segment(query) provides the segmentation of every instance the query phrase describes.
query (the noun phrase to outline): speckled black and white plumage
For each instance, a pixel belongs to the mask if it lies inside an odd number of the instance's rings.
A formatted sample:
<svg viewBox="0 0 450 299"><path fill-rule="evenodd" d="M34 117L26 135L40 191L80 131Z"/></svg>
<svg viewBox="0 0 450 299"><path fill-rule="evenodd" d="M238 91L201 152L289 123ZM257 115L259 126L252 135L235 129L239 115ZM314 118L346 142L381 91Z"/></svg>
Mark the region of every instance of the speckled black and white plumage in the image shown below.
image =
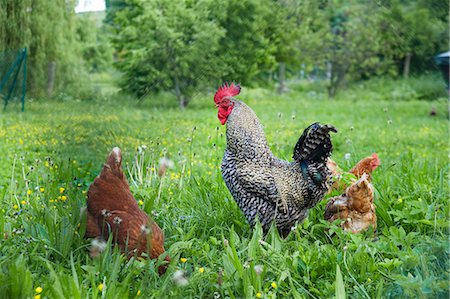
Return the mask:
<svg viewBox="0 0 450 299"><path fill-rule="evenodd" d="M248 222L253 226L257 216L266 232L274 220L281 235L286 236L297 222L301 221L308 215L308 209L314 207L323 197L329 188L331 179L331 173L325 163L332 150L329 131L336 131L334 127L325 125L314 124L304 133L295 147L294 156L294 162L289 162L276 158L268 147L263 128L254 112L245 104L231 97L234 107L227 120L227 146L224 154L221 168L224 180L230 192L245 215ZM321 155L314 156L319 150Z"/></svg>

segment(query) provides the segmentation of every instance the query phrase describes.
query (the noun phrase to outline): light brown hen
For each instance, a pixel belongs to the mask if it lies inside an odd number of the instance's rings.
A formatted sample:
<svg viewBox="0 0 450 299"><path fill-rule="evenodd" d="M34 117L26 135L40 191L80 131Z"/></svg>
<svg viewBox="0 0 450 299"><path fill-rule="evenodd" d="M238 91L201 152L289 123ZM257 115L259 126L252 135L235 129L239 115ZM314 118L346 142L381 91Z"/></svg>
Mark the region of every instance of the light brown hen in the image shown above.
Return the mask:
<svg viewBox="0 0 450 299"><path fill-rule="evenodd" d="M370 156L366 157L362 159L350 170L347 173L354 175L357 178L361 178L362 175L365 174L367 175L367 179L370 183L372 179L372 173L380 164L380 160L377 154L375 152ZM339 167L336 162L329 158L327 161L327 166L330 170L334 179L331 190L343 190L347 187L346 183L342 179L342 177L346 172Z"/></svg>
<svg viewBox="0 0 450 299"><path fill-rule="evenodd" d="M375 211L375 206L373 202L374 196L373 186L368 179L368 175L364 173L361 178L348 187L345 193L339 196L331 197L325 208L324 216L325 220L332 222L337 219L343 219L345 220L341 225L345 231L349 231L353 233L358 233L366 229L372 225L376 231L377 219Z"/></svg>
<svg viewBox="0 0 450 299"><path fill-rule="evenodd" d="M110 153L100 174L91 185L88 191L87 208L87 221L85 238L96 238L107 240L111 233L113 237L113 241L128 258L135 257L140 257L145 251L151 259L156 259L165 252L164 245L164 236L163 232L157 224L144 212L139 207L131 192L126 178L121 168L122 160L121 150L116 146ZM160 275L166 271L167 263L159 267L158 271ZM166 255L165 260L170 263L170 258Z"/></svg>

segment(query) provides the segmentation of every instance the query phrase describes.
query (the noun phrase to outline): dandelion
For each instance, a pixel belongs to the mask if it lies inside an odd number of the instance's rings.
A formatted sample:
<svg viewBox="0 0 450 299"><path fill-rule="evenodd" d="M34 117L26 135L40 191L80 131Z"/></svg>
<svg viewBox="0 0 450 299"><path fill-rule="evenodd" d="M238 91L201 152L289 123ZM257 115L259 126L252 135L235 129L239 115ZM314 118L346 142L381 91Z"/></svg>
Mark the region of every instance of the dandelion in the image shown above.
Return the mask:
<svg viewBox="0 0 450 299"><path fill-rule="evenodd" d="M399 197L397 201L399 202L397 203L402 203L403 201L404 200L400 197L400 199Z"/></svg>
<svg viewBox="0 0 450 299"><path fill-rule="evenodd" d="M227 247L229 245L229 241L226 239L224 239L223 242L224 247Z"/></svg>
<svg viewBox="0 0 450 299"><path fill-rule="evenodd" d="M36 295L32 298L37 299L41 299L41 295L39 294Z"/></svg>
<svg viewBox="0 0 450 299"><path fill-rule="evenodd" d="M372 281L371 278L368 278L367 281L369 283Z"/></svg>
<svg viewBox="0 0 450 299"><path fill-rule="evenodd" d="M351 159L351 154L350 153L346 153L344 156L344 159L348 161L349 160Z"/></svg>
<svg viewBox="0 0 450 299"><path fill-rule="evenodd" d="M187 262L187 258L180 258L180 260L182 263L186 263Z"/></svg>
<svg viewBox="0 0 450 299"><path fill-rule="evenodd" d="M98 285L97 289L101 292L103 291L104 285L103 283L102 283Z"/></svg>
<svg viewBox="0 0 450 299"><path fill-rule="evenodd" d="M160 177L164 176L167 170L174 167L174 162L171 160L165 157L164 157L160 159L159 162L158 176Z"/></svg>
<svg viewBox="0 0 450 299"><path fill-rule="evenodd" d="M141 199L140 201L139 199L138 204L142 206L144 203Z"/></svg>
<svg viewBox="0 0 450 299"><path fill-rule="evenodd" d="M40 186L39 190L42 194L45 190L45 188L41 187Z"/></svg>
<svg viewBox="0 0 450 299"><path fill-rule="evenodd" d="M61 195L61 199L62 201L66 201L67 200L67 196L63 195L62 197Z"/></svg>
<svg viewBox="0 0 450 299"><path fill-rule="evenodd" d="M59 190L60 193L64 193L65 189L64 187L60 187Z"/></svg>
<svg viewBox="0 0 450 299"><path fill-rule="evenodd" d="M150 230L146 224L142 224L140 228L142 233L149 234L150 232Z"/></svg>
<svg viewBox="0 0 450 299"><path fill-rule="evenodd" d="M35 290L36 293L39 294L43 291L43 288L41 287L37 287Z"/></svg>
<svg viewBox="0 0 450 299"><path fill-rule="evenodd" d="M15 204L12 206L14 207L12 208L17 210L19 208L17 204Z"/></svg>
<svg viewBox="0 0 450 299"><path fill-rule="evenodd" d="M175 284L182 287L187 285L188 283L188 281L186 277L185 278L185 273L181 270L177 270L173 275L172 279Z"/></svg>
<svg viewBox="0 0 450 299"><path fill-rule="evenodd" d="M263 295L259 292L257 292L255 296L258 298L261 298L262 296Z"/></svg>
<svg viewBox="0 0 450 299"><path fill-rule="evenodd" d="M199 272L202 273L204 273L205 270L202 266L200 269L199 267Z"/></svg>
<svg viewBox="0 0 450 299"><path fill-rule="evenodd" d="M141 291L139 289L136 294L136 296L140 296L141 295Z"/></svg>
<svg viewBox="0 0 450 299"><path fill-rule="evenodd" d="M113 222L114 224L119 225L123 220L123 219L117 216L115 218L114 216Z"/></svg>
<svg viewBox="0 0 450 299"><path fill-rule="evenodd" d="M103 209L101 211L101 215L105 217L108 217L112 215L111 212L107 211L109 210Z"/></svg>
<svg viewBox="0 0 450 299"><path fill-rule="evenodd" d="M89 250L89 254L91 258L95 258L99 256L106 248L107 243L103 240L95 239L93 239L91 243L91 246Z"/></svg>
<svg viewBox="0 0 450 299"><path fill-rule="evenodd" d="M344 253L345 252L348 250L348 246L344 246L343 249Z"/></svg>
<svg viewBox="0 0 450 299"><path fill-rule="evenodd" d="M392 119L390 119L387 121L388 125L392 124Z"/></svg>
<svg viewBox="0 0 450 299"><path fill-rule="evenodd" d="M255 265L254 268L255 273L258 275L260 275L263 271L263 266L261 265Z"/></svg>
<svg viewBox="0 0 450 299"><path fill-rule="evenodd" d="M23 205L25 205L27 202L24 200L22 200L21 203Z"/></svg>
<svg viewBox="0 0 450 299"><path fill-rule="evenodd" d="M32 194L32 190L28 189L27 191L27 195L31 195Z"/></svg>
<svg viewBox="0 0 450 299"><path fill-rule="evenodd" d="M272 288L275 289L277 288L277 286L276 282L272 282L271 285Z"/></svg>

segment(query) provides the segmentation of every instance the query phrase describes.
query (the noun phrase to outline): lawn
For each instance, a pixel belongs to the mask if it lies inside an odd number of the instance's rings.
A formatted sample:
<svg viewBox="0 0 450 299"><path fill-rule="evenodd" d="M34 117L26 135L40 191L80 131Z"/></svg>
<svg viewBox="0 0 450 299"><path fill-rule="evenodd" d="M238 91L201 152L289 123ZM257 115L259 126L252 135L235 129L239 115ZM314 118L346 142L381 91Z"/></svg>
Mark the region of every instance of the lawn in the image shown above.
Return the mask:
<svg viewBox="0 0 450 299"><path fill-rule="evenodd" d="M27 102L25 113L19 113L14 104L1 114L0 127L0 233L0 298L23 298L37 296L53 298L323 298L340 297L344 291L350 298L449 298L449 190L448 181L449 139L447 99L419 100L414 96L403 96L407 89L378 91L373 88L366 92L362 86L345 92L337 100L328 100L321 94L299 88L280 96L268 90L244 88L239 97L253 108L265 127L267 139L275 156L290 160L295 143L305 127L316 121L335 125L339 132L333 136L335 161L346 170L360 159L377 151L383 165L373 174L378 221L378 233L346 234L336 225L323 221L324 200L311 210L308 218L284 240L273 231L264 239L259 228L252 231L228 191L221 177L220 162L226 144L225 129L218 121L211 94L199 94L185 111L180 111L175 104L165 104L166 95L147 99L142 104L116 97L82 102L60 96L53 100L37 99ZM96 260L88 257L89 240L83 240L79 209L85 206L86 191L101 168L107 153L115 146L120 146L124 155L125 169L132 191L144 210L151 214L165 232L167 249L173 261L163 277L157 275L157 261L126 260L115 249L109 249ZM156 175L159 159L165 156L173 160L175 166L162 179ZM188 283L184 286L172 278L178 269L184 271ZM437 116L428 115L432 106L437 108Z"/></svg>

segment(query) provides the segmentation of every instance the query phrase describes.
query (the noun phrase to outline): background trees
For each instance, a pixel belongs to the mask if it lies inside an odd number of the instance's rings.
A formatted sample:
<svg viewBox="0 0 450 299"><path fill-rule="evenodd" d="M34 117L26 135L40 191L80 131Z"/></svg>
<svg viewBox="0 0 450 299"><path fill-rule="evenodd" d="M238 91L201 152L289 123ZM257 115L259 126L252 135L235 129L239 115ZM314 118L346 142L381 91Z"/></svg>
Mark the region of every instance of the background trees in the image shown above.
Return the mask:
<svg viewBox="0 0 450 299"><path fill-rule="evenodd" d="M246 85L264 85L276 83L280 92L286 91L285 80L298 80L308 78L321 81L331 97L349 83L381 75L395 76L421 73L435 69L432 59L436 53L448 50L448 2L417 0L412 1L390 0L377 1L307 0L183 0L179 1L159 0L106 0L107 12L103 27L97 19L82 14L74 15L76 0L38 1L25 0L21 1L0 0L0 51L29 48L29 65L28 88L37 94L45 92L49 81L48 64L56 62L55 90L77 93L81 86L87 87L87 73L109 71L113 61L113 45L115 65L123 77L118 81L123 90L140 98L151 93L170 91L175 95L181 107L185 107L196 93L204 91L207 86L216 86L225 80L234 80Z"/></svg>
<svg viewBox="0 0 450 299"><path fill-rule="evenodd" d="M38 1L25 0L21 1L0 0L0 52L7 51L14 51L24 48L28 48L28 89L38 94L47 91L49 63L56 62L56 72L61 75L57 76L53 83L55 89L60 89L68 85L79 81L79 68L80 62L78 54L79 47L76 38L76 22L74 9L76 1L72 0Z"/></svg>

